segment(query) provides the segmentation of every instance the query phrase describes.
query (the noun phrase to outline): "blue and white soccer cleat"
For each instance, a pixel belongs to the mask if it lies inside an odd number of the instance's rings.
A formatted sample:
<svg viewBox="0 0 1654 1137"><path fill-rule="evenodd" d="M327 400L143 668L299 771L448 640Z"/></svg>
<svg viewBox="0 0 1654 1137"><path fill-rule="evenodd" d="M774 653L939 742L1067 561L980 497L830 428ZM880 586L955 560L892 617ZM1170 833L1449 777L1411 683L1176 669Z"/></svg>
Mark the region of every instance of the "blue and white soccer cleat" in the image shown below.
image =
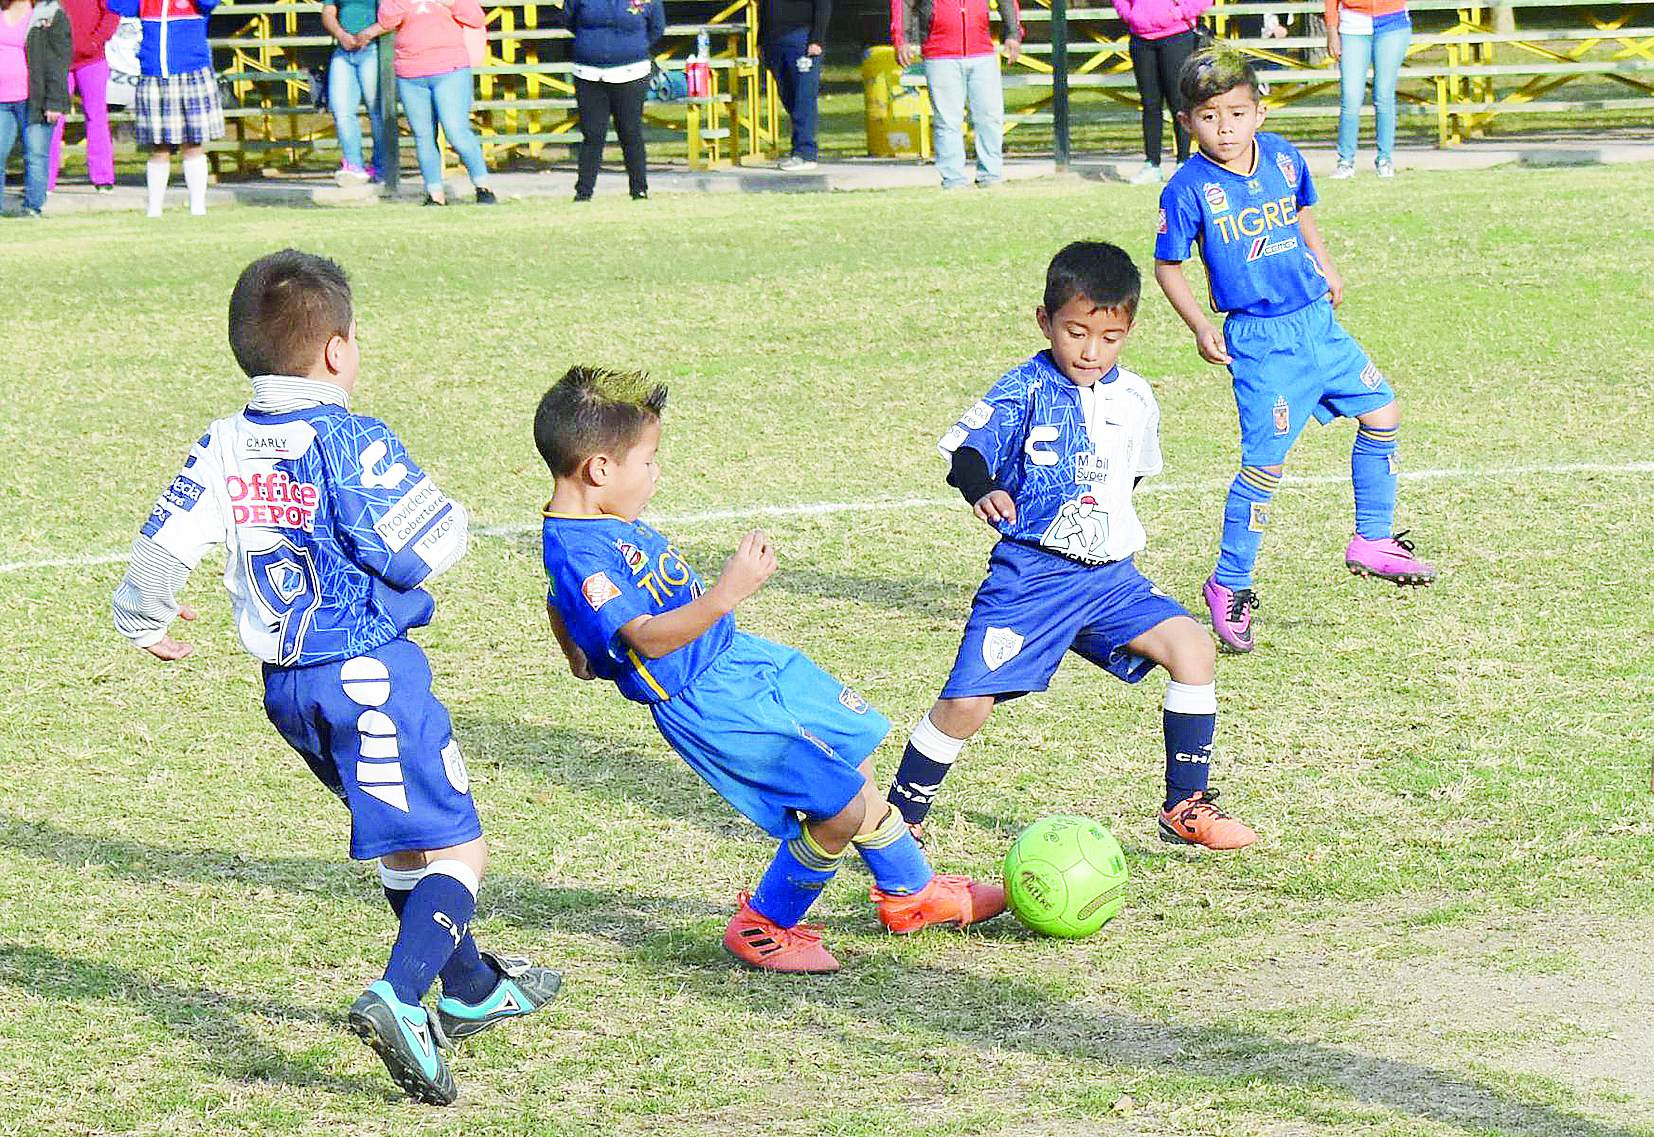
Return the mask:
<svg viewBox="0 0 1654 1137"><path fill-rule="evenodd" d="M414 1099L428 1104L441 1105L452 1104L458 1097L457 1088L444 1060L438 1051L438 1043L424 1006L403 1004L386 981L381 979L373 983L351 1007L348 1017L349 1027L380 1056L395 1083Z"/></svg>
<svg viewBox="0 0 1654 1137"><path fill-rule="evenodd" d="M525 958L503 956L484 949L479 953L501 976L491 992L480 1002L473 1005L447 995L438 1001L436 1014L438 1027L448 1039L458 1041L484 1030L505 1019L531 1013L552 1000L561 986L561 975L554 970L533 964Z"/></svg>

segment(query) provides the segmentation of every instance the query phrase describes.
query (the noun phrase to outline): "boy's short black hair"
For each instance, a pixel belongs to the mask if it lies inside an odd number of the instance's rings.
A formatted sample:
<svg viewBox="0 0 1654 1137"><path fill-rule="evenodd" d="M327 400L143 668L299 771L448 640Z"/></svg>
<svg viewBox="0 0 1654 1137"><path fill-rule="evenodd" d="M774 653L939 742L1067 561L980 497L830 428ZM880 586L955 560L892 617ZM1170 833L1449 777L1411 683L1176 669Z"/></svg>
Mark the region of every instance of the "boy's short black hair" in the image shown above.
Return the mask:
<svg viewBox="0 0 1654 1137"><path fill-rule="evenodd" d="M237 363L249 377L271 374L304 376L312 370L325 344L334 336L349 337L353 314L350 284L344 270L332 260L290 248L258 258L243 271L234 288L229 305L228 336Z"/></svg>
<svg viewBox="0 0 1654 1137"><path fill-rule="evenodd" d="M1192 53L1180 68L1177 86L1183 112L1192 112L1198 105L1241 86L1248 88L1254 101L1260 98L1260 85L1255 69L1246 57L1227 47L1213 46Z"/></svg>
<svg viewBox="0 0 1654 1137"><path fill-rule="evenodd" d="M534 438L536 447L554 476L572 477L587 459L599 453L621 456L636 443L648 423L658 421L667 400L667 385L652 382L646 372L574 365L541 399L534 420Z"/></svg>
<svg viewBox="0 0 1654 1137"><path fill-rule="evenodd" d="M1098 309L1122 312L1130 319L1134 319L1140 301L1142 285L1140 271L1127 253L1116 245L1099 241L1076 241L1064 247L1053 258L1048 268L1043 303L1046 313L1052 316L1073 298L1082 297Z"/></svg>

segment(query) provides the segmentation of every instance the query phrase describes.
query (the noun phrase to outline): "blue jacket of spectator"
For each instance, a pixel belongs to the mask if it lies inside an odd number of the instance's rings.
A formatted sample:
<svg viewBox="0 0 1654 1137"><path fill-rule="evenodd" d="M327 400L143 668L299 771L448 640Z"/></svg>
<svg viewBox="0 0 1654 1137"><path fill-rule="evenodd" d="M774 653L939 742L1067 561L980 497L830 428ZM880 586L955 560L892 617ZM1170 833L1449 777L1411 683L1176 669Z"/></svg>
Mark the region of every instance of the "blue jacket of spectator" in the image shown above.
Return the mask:
<svg viewBox="0 0 1654 1137"><path fill-rule="evenodd" d="M590 66L605 67L636 63L649 58L654 44L663 34L665 26L663 0L566 0L563 11L565 26L573 33L573 58L576 63Z"/></svg>
<svg viewBox="0 0 1654 1137"><path fill-rule="evenodd" d="M141 38L138 54L140 74L151 77L166 77L210 69L212 65L207 35L207 13L219 4L219 0L108 0L108 9L119 16L138 17L141 21Z"/></svg>

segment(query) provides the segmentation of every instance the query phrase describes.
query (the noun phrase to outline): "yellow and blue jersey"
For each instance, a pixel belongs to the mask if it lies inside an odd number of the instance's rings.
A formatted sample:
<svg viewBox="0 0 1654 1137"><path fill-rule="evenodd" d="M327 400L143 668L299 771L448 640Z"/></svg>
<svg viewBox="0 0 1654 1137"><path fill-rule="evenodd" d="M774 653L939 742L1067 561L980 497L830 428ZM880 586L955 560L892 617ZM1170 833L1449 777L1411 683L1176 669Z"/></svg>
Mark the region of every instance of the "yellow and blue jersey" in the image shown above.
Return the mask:
<svg viewBox="0 0 1654 1137"><path fill-rule="evenodd" d="M628 646L619 634L621 628L640 616L653 616L682 607L704 592L703 584L668 538L646 524L613 516L581 517L547 513L543 522L543 560L548 582L548 602L559 614L568 632L587 657L594 675L614 682L627 698L646 705L666 700L685 688L728 647L735 632L734 616L726 615L692 642L657 659L645 660Z"/></svg>
<svg viewBox="0 0 1654 1137"><path fill-rule="evenodd" d="M1298 221L1298 211L1314 205L1318 199L1303 156L1279 134L1261 132L1256 135L1251 169L1245 174L1234 173L1197 151L1168 182L1161 193L1155 256L1159 261L1182 262L1188 258L1192 243L1198 242L1208 278L1212 306L1216 311L1268 317L1295 312L1326 295L1329 287L1322 267L1304 244Z"/></svg>

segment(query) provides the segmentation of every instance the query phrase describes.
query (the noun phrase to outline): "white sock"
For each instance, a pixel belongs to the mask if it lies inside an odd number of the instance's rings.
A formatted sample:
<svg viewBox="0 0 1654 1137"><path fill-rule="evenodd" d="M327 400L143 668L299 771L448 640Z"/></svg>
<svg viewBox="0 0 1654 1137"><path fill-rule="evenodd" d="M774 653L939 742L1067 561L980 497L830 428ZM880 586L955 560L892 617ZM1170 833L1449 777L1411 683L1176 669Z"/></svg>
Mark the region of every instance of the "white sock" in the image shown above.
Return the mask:
<svg viewBox="0 0 1654 1137"><path fill-rule="evenodd" d="M205 214L205 195L207 186L208 164L204 153L184 157L181 163L188 192L190 212L194 215Z"/></svg>
<svg viewBox="0 0 1654 1137"><path fill-rule="evenodd" d="M958 759L966 740L956 739L942 732L927 713L915 726L908 741L917 750L926 757L943 765L951 765Z"/></svg>
<svg viewBox="0 0 1654 1137"><path fill-rule="evenodd" d="M1162 709L1175 713L1194 715L1214 715L1217 710L1215 683L1200 685L1183 684L1173 680L1168 680Z"/></svg>
<svg viewBox="0 0 1654 1137"><path fill-rule="evenodd" d="M148 216L157 217L161 215L164 196L170 172L170 154L152 154L148 160L145 167L148 205Z"/></svg>

